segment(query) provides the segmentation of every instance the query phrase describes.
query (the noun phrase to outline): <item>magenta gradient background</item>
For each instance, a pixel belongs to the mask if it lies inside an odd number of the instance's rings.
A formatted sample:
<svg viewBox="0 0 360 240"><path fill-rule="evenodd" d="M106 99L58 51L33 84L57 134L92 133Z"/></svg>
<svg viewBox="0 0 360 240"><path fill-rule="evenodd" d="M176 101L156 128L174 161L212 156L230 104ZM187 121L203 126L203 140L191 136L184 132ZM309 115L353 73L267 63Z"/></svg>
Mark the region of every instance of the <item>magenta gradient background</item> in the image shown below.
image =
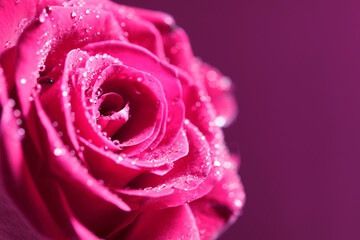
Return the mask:
<svg viewBox="0 0 360 240"><path fill-rule="evenodd" d="M226 130L227 141L232 150L241 154L242 162L240 171L247 195L247 202L242 216L221 239L259 240L263 239L292 240L306 240L360 239L360 215L359 211L360 197L359 177L360 173L360 11L359 1L285 0L183 0L179 1L159 0L119 0L120 3L168 12L174 16L178 24L188 32L195 54L220 69L234 80L239 108L239 116L236 122Z"/></svg>

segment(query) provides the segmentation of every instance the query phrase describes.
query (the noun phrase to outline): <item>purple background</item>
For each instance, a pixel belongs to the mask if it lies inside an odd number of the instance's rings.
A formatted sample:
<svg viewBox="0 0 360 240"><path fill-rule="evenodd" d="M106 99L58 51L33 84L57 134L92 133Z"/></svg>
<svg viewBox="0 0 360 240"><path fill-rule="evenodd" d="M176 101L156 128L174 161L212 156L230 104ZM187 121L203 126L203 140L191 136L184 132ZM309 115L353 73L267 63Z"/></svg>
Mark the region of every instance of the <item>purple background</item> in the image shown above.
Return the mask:
<svg viewBox="0 0 360 240"><path fill-rule="evenodd" d="M215 1L191 0L172 1L166 0L118 0L125 4L169 12L189 34L195 54L220 69L235 82L240 114L236 122L226 130L227 141L232 150L241 154L242 164L240 171L247 195L247 202L242 216L221 239L275 239L279 240L328 239L360 239L359 187L360 163L360 18L360 5L359 1L279 0L219 0Z"/></svg>

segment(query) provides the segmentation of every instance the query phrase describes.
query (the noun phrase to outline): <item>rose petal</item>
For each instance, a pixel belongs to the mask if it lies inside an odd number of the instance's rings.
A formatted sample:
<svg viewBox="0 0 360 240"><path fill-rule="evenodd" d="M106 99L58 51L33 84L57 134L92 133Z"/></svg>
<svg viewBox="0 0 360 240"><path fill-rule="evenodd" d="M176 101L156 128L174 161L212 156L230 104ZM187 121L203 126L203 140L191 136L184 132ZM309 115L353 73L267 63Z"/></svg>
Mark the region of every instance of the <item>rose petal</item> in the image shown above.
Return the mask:
<svg viewBox="0 0 360 240"><path fill-rule="evenodd" d="M179 206L187 202L201 197L210 191L215 183L212 175L208 181L205 180L209 178L208 174L212 166L213 159L210 153L210 148L204 137L198 129L190 123L186 126L185 124L187 136L189 143L189 153L184 157L175 162L173 169L163 176L156 176L150 173L145 173L134 179L128 186L132 189L147 189L156 192L162 189L171 188L175 190L172 194L166 196L154 198L143 198L141 206L143 208L159 208ZM125 191L121 196L129 202L134 201L134 198L126 195Z"/></svg>
<svg viewBox="0 0 360 240"><path fill-rule="evenodd" d="M160 33L156 27L150 22L139 17L137 13L138 9L135 8L117 4L117 3L109 1L105 1L87 0L84 4L88 6L94 7L98 7L104 10L106 10L114 14L115 19L116 19L128 37L128 41L139 46L146 48L161 59L165 59L165 55L163 46L162 37ZM159 12L151 12L154 14L162 14ZM72 1L73 5L78 1Z"/></svg>
<svg viewBox="0 0 360 240"><path fill-rule="evenodd" d="M109 39L118 39L122 31L113 17L110 13L100 10L95 14L85 14L86 8L75 8L53 7L50 14L41 22L34 22L26 28L20 37L17 45L18 57L15 64L16 68L15 73L15 79L23 114L27 116L30 105L28 100L34 87L37 83L36 79L38 76L39 66L45 62L47 68L52 69L55 65L63 62L68 51L82 46L89 42L94 42ZM77 19L80 15L84 18L81 20ZM95 33L100 32L102 33L99 35ZM79 16L74 19L74 15ZM91 25L91 30L88 29Z"/></svg>
<svg viewBox="0 0 360 240"><path fill-rule="evenodd" d="M230 125L233 121L237 115L237 108L235 99L232 93L233 85L230 78L224 76L216 69L204 63L197 59L198 65L198 72L194 72L194 75L199 79L204 82L207 92L211 99L211 103L212 103L216 112L217 117L215 123L221 127L225 127Z"/></svg>
<svg viewBox="0 0 360 240"><path fill-rule="evenodd" d="M28 163L26 161L26 155L24 155L23 149L30 151L31 156L34 156L34 149L30 139L27 137L26 132L22 127L19 128L15 121L13 105L16 104L13 99L8 99L7 94L3 93L0 98L1 113L0 126L0 158L1 184L4 188L5 200L8 195L16 206L21 212L20 216L12 215L11 220L17 221L25 217L25 225L28 220L34 228L40 233L47 235L57 235L61 240L63 235L62 231L52 217L36 187L29 169ZM21 226L17 226L17 233L8 233L11 234L25 234L27 227L18 228ZM0 74L0 89L6 89L4 79L2 74ZM12 211L12 205L9 205L9 211ZM24 140L24 145L21 144ZM20 231L21 229L25 232Z"/></svg>
<svg viewBox="0 0 360 240"><path fill-rule="evenodd" d="M0 14L1 18L0 25L0 54L5 50L3 49L9 48L15 45L19 36L29 22L33 19L42 11L45 6L60 6L63 1L57 0L42 0L44 1L36 0L17 0L13 1L2 1L0 7Z"/></svg>
<svg viewBox="0 0 360 240"><path fill-rule="evenodd" d="M191 211L190 207L186 204L178 207L151 211L147 211L141 214L137 219L129 228L124 234L126 234L125 238L130 240L141 239L145 236L149 239L159 240L176 239L190 239L195 240L200 239L198 230L194 216ZM160 223L164 223L164 219L166 219L166 226ZM113 236L109 239L119 239ZM158 223L160 224L149 224L150 223ZM118 237L122 235L122 233L117 236Z"/></svg>
<svg viewBox="0 0 360 240"><path fill-rule="evenodd" d="M91 143L80 137L79 138L80 142L83 144L84 148L83 152L86 157L87 163L92 174L96 178L113 187L117 188L121 188L128 184L128 183L145 170L139 168L134 164L132 164L132 160L128 158L122 154L115 154L110 151L106 151L103 149L97 147Z"/></svg>
<svg viewBox="0 0 360 240"><path fill-rule="evenodd" d="M199 199L190 203L191 209L195 217L197 225L199 229L201 239L210 239L215 238L221 234L238 216L244 204L245 196L240 180L237 174L235 165L231 159L224 164L225 172L224 177L217 183L210 193Z"/></svg>

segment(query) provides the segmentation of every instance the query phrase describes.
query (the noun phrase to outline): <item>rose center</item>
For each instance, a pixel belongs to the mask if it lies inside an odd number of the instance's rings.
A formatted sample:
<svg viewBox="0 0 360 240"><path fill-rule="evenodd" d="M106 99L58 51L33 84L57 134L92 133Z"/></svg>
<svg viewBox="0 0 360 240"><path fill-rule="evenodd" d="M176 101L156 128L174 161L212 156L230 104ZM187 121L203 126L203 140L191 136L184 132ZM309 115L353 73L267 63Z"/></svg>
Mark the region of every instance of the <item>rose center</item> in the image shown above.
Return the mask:
<svg viewBox="0 0 360 240"><path fill-rule="evenodd" d="M130 116L129 113L130 109L129 107L129 103L123 99L123 97L118 94L113 92L109 92L102 95L97 101L96 106L99 112L99 116L97 118L97 124L101 126L101 130L106 133L108 137L112 137L128 120Z"/></svg>

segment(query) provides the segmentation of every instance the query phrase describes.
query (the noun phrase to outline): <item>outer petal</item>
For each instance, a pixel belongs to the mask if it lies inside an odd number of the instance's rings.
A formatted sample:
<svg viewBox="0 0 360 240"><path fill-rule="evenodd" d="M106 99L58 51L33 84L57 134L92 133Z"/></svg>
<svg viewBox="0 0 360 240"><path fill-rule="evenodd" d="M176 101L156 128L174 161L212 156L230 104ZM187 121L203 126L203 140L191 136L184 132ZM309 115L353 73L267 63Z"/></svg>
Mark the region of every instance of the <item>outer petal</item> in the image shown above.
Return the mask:
<svg viewBox="0 0 360 240"><path fill-rule="evenodd" d="M165 53L170 63L191 74L195 82L204 89L211 98L211 102L216 110L217 116L217 122L220 127L227 126L235 119L237 113L236 102L232 93L232 84L230 79L224 76L217 70L199 60L194 57L189 40L184 30L173 26L176 25L170 15L140 9L136 9L136 13L142 18L152 22L161 33L162 35Z"/></svg>
<svg viewBox="0 0 360 240"><path fill-rule="evenodd" d="M137 219L125 232L121 233L121 236L125 235L124 239L133 240L147 239L158 240L185 240L189 239L194 240L200 240L198 228L194 217L189 206L186 204L178 207L159 210L147 211L140 215ZM118 236L114 235L114 236L108 239L119 239L120 235Z"/></svg>
<svg viewBox="0 0 360 240"><path fill-rule="evenodd" d="M243 188L239 178L236 172L236 166L232 159L224 162L225 173L223 178L215 186L210 193L202 198L190 203L190 206L195 216L197 225L198 225L201 239L214 239L222 233L236 218L239 214L244 204L245 196Z"/></svg>
<svg viewBox="0 0 360 240"><path fill-rule="evenodd" d="M46 6L50 6L61 5L62 1L56 0L23 0L7 1L5 0L0 2L0 14L1 18L0 25L0 56L4 49L9 48L15 45L19 36L30 21L32 21L42 10Z"/></svg>
<svg viewBox="0 0 360 240"><path fill-rule="evenodd" d="M4 77L0 67L0 89L2 90L0 100L0 172L0 192L2 199L2 203L9 203L5 205L1 205L1 220L6 222L1 224L0 235L3 237L8 236L8 239L19 237L19 239L24 235L30 239L36 236L40 238L40 233L46 235L57 235L60 239L64 239L63 233L53 219L35 185L25 159L22 142L24 137L25 130L17 125L20 121L19 110L14 110L15 101L7 97ZM10 228L9 223L14 224ZM30 225L27 221L31 221ZM5 225L9 227L5 229ZM23 142L25 144L30 142Z"/></svg>

